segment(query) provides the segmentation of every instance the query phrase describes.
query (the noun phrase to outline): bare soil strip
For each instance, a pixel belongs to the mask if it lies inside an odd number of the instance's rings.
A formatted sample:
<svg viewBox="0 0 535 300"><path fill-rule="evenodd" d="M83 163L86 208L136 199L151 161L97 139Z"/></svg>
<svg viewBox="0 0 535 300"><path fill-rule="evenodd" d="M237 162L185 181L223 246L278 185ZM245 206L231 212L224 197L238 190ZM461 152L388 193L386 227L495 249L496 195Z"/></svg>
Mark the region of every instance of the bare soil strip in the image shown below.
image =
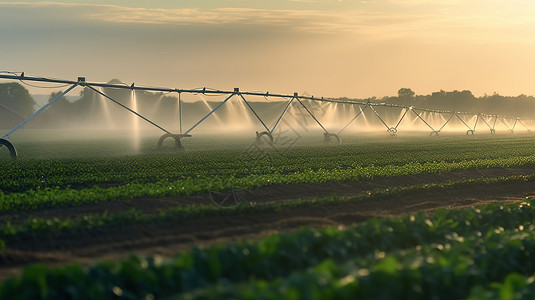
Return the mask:
<svg viewBox="0 0 535 300"><path fill-rule="evenodd" d="M318 227L333 226L346 226L364 221L373 217L399 216L420 211L429 211L440 208L452 209L494 202L517 202L535 194L535 182L487 185L483 189L466 186L437 193L426 191L354 202L335 203L297 207L251 214L244 213L223 217L208 217L177 222L143 225L130 225L112 229L73 234L63 234L53 238L35 237L29 240L21 240L10 242L5 253L0 254L0 279L19 273L25 264L37 262L59 265L71 262L89 263L101 259L117 260L131 254L169 256L196 246L200 247L221 243L260 238L267 235L295 230L302 226ZM535 168L531 167L516 168L499 168L459 171L440 174L423 174L380 179L358 182L285 185L267 187L250 191L247 200L259 203L283 201L335 195L344 196L356 196L371 190L420 184L443 183L460 180L534 174ZM181 204L210 203L207 195L186 197L117 201L94 205L1 215L2 222L13 218L24 219L29 216L44 217L69 217L104 212L119 212L133 207L151 213Z"/></svg>

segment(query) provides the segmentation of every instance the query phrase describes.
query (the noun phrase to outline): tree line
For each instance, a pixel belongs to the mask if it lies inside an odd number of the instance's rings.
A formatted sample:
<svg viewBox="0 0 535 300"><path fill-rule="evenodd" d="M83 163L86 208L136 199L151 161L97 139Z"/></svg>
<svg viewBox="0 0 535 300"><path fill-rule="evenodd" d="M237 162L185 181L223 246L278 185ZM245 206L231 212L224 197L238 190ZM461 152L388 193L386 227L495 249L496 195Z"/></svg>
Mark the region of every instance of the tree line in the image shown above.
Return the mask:
<svg viewBox="0 0 535 300"><path fill-rule="evenodd" d="M535 111L535 97L523 95L515 96L503 96L496 93L479 97L475 97L470 90L439 91L426 95L417 95L411 88L401 88L396 96L378 98L374 97L361 99L349 98L339 98L339 100L393 104L440 110L476 113L496 114L524 118L532 118ZM100 96L92 90L86 87L79 93L78 99L72 100L62 97L44 113L27 125L31 127L38 128L49 127L62 127L73 123L98 125L104 122L120 127L132 115L123 109ZM11 128L36 111L36 103L25 87L18 83L0 83L0 128ZM165 94L160 92L135 91L139 110L149 118L155 118L161 120L176 120L178 108L176 95ZM103 92L125 106L131 107L131 90L104 88ZM188 109L193 114L207 108L201 103L194 104L187 103ZM57 97L61 92L57 91L49 94L49 101ZM113 80L108 83L117 84L121 81Z"/></svg>
<svg viewBox="0 0 535 300"><path fill-rule="evenodd" d="M495 114L514 117L527 118L529 119L534 118L535 108L535 97L522 94L518 96L503 96L496 93L479 97L474 96L471 91L467 90L442 91L434 92L428 95L417 95L414 91L409 88L400 88L397 96L377 98L375 97L360 99L341 98L339 99L363 102L383 103L392 104L439 110L475 113Z"/></svg>

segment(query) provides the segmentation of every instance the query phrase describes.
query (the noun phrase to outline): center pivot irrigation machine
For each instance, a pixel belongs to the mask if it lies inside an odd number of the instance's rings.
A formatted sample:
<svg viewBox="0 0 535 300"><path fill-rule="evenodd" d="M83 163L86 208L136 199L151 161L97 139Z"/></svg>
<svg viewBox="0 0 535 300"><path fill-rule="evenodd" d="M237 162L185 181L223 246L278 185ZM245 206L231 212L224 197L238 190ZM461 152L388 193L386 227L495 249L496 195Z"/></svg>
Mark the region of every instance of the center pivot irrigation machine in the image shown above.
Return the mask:
<svg viewBox="0 0 535 300"><path fill-rule="evenodd" d="M186 89L151 87L138 86L134 84L129 85L91 82L86 81L85 77L78 77L77 81L25 76L25 73L5 72L0 75L0 79L15 80L22 82L40 82L60 84L68 87L31 115L0 137L0 147L4 146L9 149L11 157L17 157L17 151L14 145L8 140L11 135L25 124L54 104L58 100L66 95L77 87L86 87L94 92L163 132L158 142L158 148L162 147L164 140L169 138L174 140L174 148L179 149L184 149L180 139L193 136L190 133L232 98L238 98L252 115L261 129L255 133L257 141L263 139L273 143L273 134L292 105L300 107L323 132L325 142L332 143L341 143L340 136L351 124L355 124L360 115L367 123L371 116L380 122L378 126L384 127L389 135L396 136L400 125L404 119L408 119L412 114L412 121L428 129L431 136L438 136L446 126L456 120L466 131L466 135L474 135L478 123L483 123L489 129L491 134L495 134L498 121L508 132L513 132L519 124L531 131L527 125L528 120L532 126L534 120L521 119L517 117L503 116L495 114L473 113L437 110L392 104L363 102L322 98L298 95L298 92L291 95L255 92L244 92L237 88L230 91L205 89ZM177 134L165 129L154 121L140 114L134 107L130 107L118 101L101 89L125 89L133 91L139 91L177 93L178 99L178 117L179 129ZM224 99L206 114L199 119L188 130L183 130L183 101L181 97L183 94L220 96ZM338 126L339 131L329 131L320 120L322 116L310 109L310 104L315 102L322 104L343 105L345 113L350 112L354 113L342 125ZM268 98L273 98L286 103L280 113L276 114L274 124L269 127L245 97L261 97L269 102ZM389 115L396 115L394 122L385 117L389 110L397 110Z"/></svg>

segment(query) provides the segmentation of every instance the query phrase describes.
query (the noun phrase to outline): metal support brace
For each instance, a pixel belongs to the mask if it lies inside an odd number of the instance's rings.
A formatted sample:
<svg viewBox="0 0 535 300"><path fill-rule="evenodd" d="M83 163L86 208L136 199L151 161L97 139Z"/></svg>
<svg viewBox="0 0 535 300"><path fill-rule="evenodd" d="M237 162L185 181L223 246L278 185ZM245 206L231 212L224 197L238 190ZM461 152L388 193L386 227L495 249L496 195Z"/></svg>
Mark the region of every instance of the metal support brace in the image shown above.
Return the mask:
<svg viewBox="0 0 535 300"><path fill-rule="evenodd" d="M390 130L390 128L380 116L374 108L370 105L369 106L372 110L376 116L377 116L387 129L388 130Z"/></svg>
<svg viewBox="0 0 535 300"><path fill-rule="evenodd" d="M511 129L510 125L506 123L503 119L504 118L499 118L500 122L505 125L508 129L508 130L512 130Z"/></svg>
<svg viewBox="0 0 535 300"><path fill-rule="evenodd" d="M519 123L525 127L528 131L528 132L532 131L528 128L530 127L528 127L523 123L525 122L523 122L519 119L517 119L518 123Z"/></svg>
<svg viewBox="0 0 535 300"><path fill-rule="evenodd" d="M453 113L449 118L441 127L437 132L441 132L444 127L448 124L455 115L455 113Z"/></svg>
<svg viewBox="0 0 535 300"><path fill-rule="evenodd" d="M292 99L290 95L252 92L240 92L238 88L231 91L196 89L174 89L136 86L133 84L129 86L113 84L92 83L86 82L84 77L80 77L75 81L24 76L24 72L19 76L12 72L11 76L0 74L0 78L16 80L45 82L66 84L68 88L31 115L20 123L0 138L0 140L8 137L13 133L71 91L78 86L86 86L98 94L108 99L166 133L171 135L176 140L186 136L193 130L234 96L239 95L267 131L260 133L269 135L275 130L295 99L324 131L327 137L332 138L334 134L329 133L308 107L301 100L319 101L321 103L339 103L355 105L359 105L360 111L338 133L342 132L361 115L368 106L379 119L389 132L395 134L403 119L409 114L409 110L413 111L420 120L433 130L432 134L438 134L455 116L469 129L466 134L474 134L481 118L494 135L498 119L512 132L515 130L519 123L527 129L530 130L522 120L517 117L493 116L480 113L474 115L466 113L424 109L415 110L402 105L384 104L375 104L359 102L351 102L332 99L317 98L313 96L309 97L301 97L295 92ZM179 134L172 134L160 126L139 114L134 110L109 97L101 91L97 90L98 87L124 89L166 92L178 92ZM204 93L215 95L223 95L227 98L183 134L183 118L181 93L189 93L193 94ZM283 112L270 130L251 105L245 98L245 95L290 99ZM406 110L400 113L400 118L394 127L389 127L385 119L379 115L375 107L379 106L389 108L393 107ZM449 118L437 132L425 119L425 112L438 113L443 118L445 114L452 113ZM476 117L473 129L461 116ZM16 112L1 104L0 107L16 114Z"/></svg>
<svg viewBox="0 0 535 300"><path fill-rule="evenodd" d="M275 129L278 125L281 120L289 108L291 104L295 98L293 96L291 99L280 116L271 130L270 133L273 133Z"/></svg>
<svg viewBox="0 0 535 300"><path fill-rule="evenodd" d="M409 110L409 108L405 108L405 111L400 119L394 128L397 130L398 127L406 115Z"/></svg>
<svg viewBox="0 0 535 300"><path fill-rule="evenodd" d="M455 114L460 121L470 130L472 130L472 129L459 115Z"/></svg>
<svg viewBox="0 0 535 300"><path fill-rule="evenodd" d="M359 106L360 112L353 117L350 121L351 122L349 122L336 134L338 135L342 133L353 121L357 119L357 117L361 115L368 106L365 106L364 109L361 109Z"/></svg>
<svg viewBox="0 0 535 300"><path fill-rule="evenodd" d="M492 129L491 125L486 121L488 120L484 120L486 119L482 117L481 119L482 119L485 124L490 128L488 129Z"/></svg>
<svg viewBox="0 0 535 300"><path fill-rule="evenodd" d="M45 110L52 105L58 100L62 97L64 96L81 83L79 82L78 82L74 84L73 85L50 101L29 117L20 123L3 136L2 135L1 139L5 139L9 137L10 135L21 127L36 116Z"/></svg>
<svg viewBox="0 0 535 300"><path fill-rule="evenodd" d="M223 105L237 93L235 92L229 96L222 102L205 116L189 129L184 133L187 134L188 134L201 123Z"/></svg>
<svg viewBox="0 0 535 300"><path fill-rule="evenodd" d="M181 135L182 133L182 107L181 94L182 93L178 92L178 100L179 118L179 131Z"/></svg>
<svg viewBox="0 0 535 300"><path fill-rule="evenodd" d="M499 118L499 119L502 123L503 124L508 128L508 131L512 133L513 131L514 133L514 128L510 128L512 127L508 124L506 122L503 118Z"/></svg>
<svg viewBox="0 0 535 300"><path fill-rule="evenodd" d="M480 117L479 113L476 117L476 119L473 129L474 133L476 130L476 128Z"/></svg>
<svg viewBox="0 0 535 300"><path fill-rule="evenodd" d="M266 125L256 112L251 106L248 102L243 96L240 92L238 95L240 96L249 108L261 123L263 125L267 132L270 132L269 128Z"/></svg>
<svg viewBox="0 0 535 300"><path fill-rule="evenodd" d="M420 114L419 114L413 109L410 110L413 111L420 120L422 120L433 132L437 131L420 116Z"/></svg>
<svg viewBox="0 0 535 300"><path fill-rule="evenodd" d="M490 130L491 134L495 134L496 132L495 128L498 116L496 115L494 119L493 125L491 129L490 127ZM492 116L491 119L492 121Z"/></svg>
<svg viewBox="0 0 535 300"><path fill-rule="evenodd" d="M153 122L148 119L130 108L115 100L109 96L91 86L91 85L86 84L87 87L104 97L113 102L132 113L154 126L168 134L172 134L170 132Z"/></svg>
<svg viewBox="0 0 535 300"><path fill-rule="evenodd" d="M325 128L316 118L308 108L302 103L298 97L294 97L303 107L309 114L318 124L327 134L328 132Z"/></svg>
<svg viewBox="0 0 535 300"><path fill-rule="evenodd" d="M493 126L491 126L489 122L483 117L481 117L481 118L486 125L487 125L490 130L491 134L495 134L495 130ZM495 123L494 121L494 125L495 127ZM491 119L489 120L492 120L492 116ZM495 120L496 122L496 119Z"/></svg>

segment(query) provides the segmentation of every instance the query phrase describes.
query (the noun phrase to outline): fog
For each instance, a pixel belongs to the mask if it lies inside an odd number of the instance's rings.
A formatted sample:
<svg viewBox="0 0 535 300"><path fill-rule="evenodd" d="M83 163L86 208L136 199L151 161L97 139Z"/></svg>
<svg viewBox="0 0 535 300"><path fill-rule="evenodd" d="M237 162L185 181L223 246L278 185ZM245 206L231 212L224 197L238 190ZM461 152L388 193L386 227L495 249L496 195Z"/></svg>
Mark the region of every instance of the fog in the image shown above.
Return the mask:
<svg viewBox="0 0 535 300"><path fill-rule="evenodd" d="M489 114L490 110L485 108L489 99L474 98L468 91L441 92L426 96L415 96L410 89L401 89L399 97L360 99L338 99L334 102L280 97L271 97L244 95L216 95L208 93L180 93L180 106L178 93L149 92L140 90L109 88L99 88L94 91L87 87L79 87L60 99L60 92L52 92L45 101L39 96L40 102L33 105L40 108L50 100L57 99L52 105L11 135L10 138L25 130L24 136L31 140L70 140L74 141L89 140L127 140L130 150L140 151L143 141L152 140L153 146L164 133L192 135L181 139L182 143L194 143L202 139L224 144L233 144L238 140L253 141L258 137L265 139L273 139L273 143L309 138L318 141L326 140L334 144L340 140L353 140L359 137L374 136L378 138L398 136L410 136L494 134L517 132L529 132L535 125L532 120L513 116L500 116ZM18 124L26 116L11 113L14 109L0 110L3 115L4 133ZM521 111L534 104L528 97L523 97L524 103L508 108L510 112ZM173 146L173 141L166 141L165 147ZM495 106L503 105L494 98ZM120 84L118 80L109 83Z"/></svg>

